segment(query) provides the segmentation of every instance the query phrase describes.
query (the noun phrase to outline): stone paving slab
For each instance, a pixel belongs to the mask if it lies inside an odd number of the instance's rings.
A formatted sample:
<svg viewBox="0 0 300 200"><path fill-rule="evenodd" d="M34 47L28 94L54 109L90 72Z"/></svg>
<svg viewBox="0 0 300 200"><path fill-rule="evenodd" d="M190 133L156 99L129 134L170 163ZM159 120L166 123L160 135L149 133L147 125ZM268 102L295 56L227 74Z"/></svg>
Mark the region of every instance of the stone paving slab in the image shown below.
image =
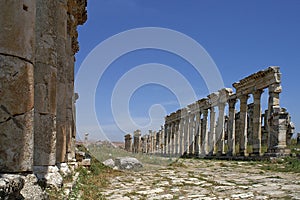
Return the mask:
<svg viewBox="0 0 300 200"><path fill-rule="evenodd" d="M144 171L123 173L122 175L111 179L108 188L104 188L102 193L106 199L126 199L130 200L141 199L197 199L201 200L218 199L300 199L300 175L295 173L286 173L265 171L260 169L261 165L247 162L226 161L204 160L187 159L178 161L182 164L176 166L169 166L154 170L148 169Z"/></svg>

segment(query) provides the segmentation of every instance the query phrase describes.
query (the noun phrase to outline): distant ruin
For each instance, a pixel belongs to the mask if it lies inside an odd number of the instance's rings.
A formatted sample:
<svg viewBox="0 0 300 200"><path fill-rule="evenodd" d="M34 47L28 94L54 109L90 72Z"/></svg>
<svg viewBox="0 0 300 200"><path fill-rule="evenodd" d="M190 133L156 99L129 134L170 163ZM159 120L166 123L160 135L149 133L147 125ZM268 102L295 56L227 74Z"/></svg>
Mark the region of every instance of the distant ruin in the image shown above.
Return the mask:
<svg viewBox="0 0 300 200"><path fill-rule="evenodd" d="M132 138L130 134L125 135L125 150L129 151L163 155L164 156L185 156L208 157L238 157L242 158L254 156L256 157L265 156L278 156L287 155L291 152L287 148L287 144L290 140L294 130L289 113L285 109L280 107L279 95L281 92L281 74L278 67L270 67L265 70L260 71L245 78L233 84L236 91L234 94L232 88L225 88L209 95L205 98L199 100L165 117L165 123L159 131L149 131L149 134L142 136L139 130L134 132L134 140L132 146ZM265 89L268 89L269 98L268 103L268 109L262 113L261 108L261 96ZM251 94L253 97L253 102L248 105L248 100ZM237 113L236 102L239 101L239 110ZM266 151L261 150L264 145L266 147ZM228 114L225 113L228 106Z"/></svg>
<svg viewBox="0 0 300 200"><path fill-rule="evenodd" d="M0 160L0 173L28 173L46 171L50 168L63 163L75 161L75 136L76 132L75 121L75 102L78 97L74 92L74 55L79 49L77 39L77 26L82 24L87 20L86 5L86 0L71 0L49 1L38 0L10 1L0 1L0 19L1 23L0 36Z"/></svg>

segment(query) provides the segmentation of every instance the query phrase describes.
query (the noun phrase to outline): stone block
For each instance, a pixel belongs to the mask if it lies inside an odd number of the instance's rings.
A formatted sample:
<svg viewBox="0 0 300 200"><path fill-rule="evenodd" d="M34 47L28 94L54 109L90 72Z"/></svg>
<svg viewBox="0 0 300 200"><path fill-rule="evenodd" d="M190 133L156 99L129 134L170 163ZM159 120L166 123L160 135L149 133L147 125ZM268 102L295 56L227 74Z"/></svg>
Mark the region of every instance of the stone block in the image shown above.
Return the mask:
<svg viewBox="0 0 300 200"><path fill-rule="evenodd" d="M59 172L59 168L58 170L57 166L34 166L34 172L39 180L44 180L46 185L46 186L51 187L57 188L57 189L62 187L63 183L63 179Z"/></svg>
<svg viewBox="0 0 300 200"><path fill-rule="evenodd" d="M66 141L66 128L64 124L59 121L57 121L57 126L56 139L56 162L58 163L67 161L66 160Z"/></svg>
<svg viewBox="0 0 300 200"><path fill-rule="evenodd" d="M0 35L0 53L3 54L13 55L14 56L23 58L32 62L34 62L35 28L35 0L27 0L25 1L0 1L1 12L0 17L1 24Z"/></svg>
<svg viewBox="0 0 300 200"><path fill-rule="evenodd" d="M30 111L34 106L34 92L33 65L28 62L22 60L14 57L0 55L0 103L2 110L10 115L18 115ZM2 117L0 115L0 120Z"/></svg>
<svg viewBox="0 0 300 200"><path fill-rule="evenodd" d="M52 114L55 115L56 113L56 99L57 99L56 95L57 85L56 81L57 75L57 69L49 65L41 63L36 63L34 71L35 75L34 74L35 82L35 94L34 98L35 106L35 112L40 113L48 114Z"/></svg>
<svg viewBox="0 0 300 200"><path fill-rule="evenodd" d="M47 114L47 115L36 113L35 112L34 121L34 165L55 165L56 163L56 117L53 115Z"/></svg>
<svg viewBox="0 0 300 200"><path fill-rule="evenodd" d="M57 54L56 49L57 44L55 40L56 39L56 35L55 24L57 20L55 12L55 7L56 1L43 1L39 0L36 4L37 8L36 9L36 15L38 19L36 23L36 61L39 62L51 65L56 66L57 60Z"/></svg>
<svg viewBox="0 0 300 200"><path fill-rule="evenodd" d="M24 114L15 116L11 116L7 121L0 123L0 172L21 172L32 171L33 157L33 110L32 110Z"/></svg>
<svg viewBox="0 0 300 200"><path fill-rule="evenodd" d="M80 162L79 163L80 166L90 166L91 164L91 159L85 158L87 159L84 159Z"/></svg>
<svg viewBox="0 0 300 200"><path fill-rule="evenodd" d="M25 181L20 175L6 174L0 174L0 198L5 200L8 199L23 199L23 197L20 193L22 189L24 186Z"/></svg>

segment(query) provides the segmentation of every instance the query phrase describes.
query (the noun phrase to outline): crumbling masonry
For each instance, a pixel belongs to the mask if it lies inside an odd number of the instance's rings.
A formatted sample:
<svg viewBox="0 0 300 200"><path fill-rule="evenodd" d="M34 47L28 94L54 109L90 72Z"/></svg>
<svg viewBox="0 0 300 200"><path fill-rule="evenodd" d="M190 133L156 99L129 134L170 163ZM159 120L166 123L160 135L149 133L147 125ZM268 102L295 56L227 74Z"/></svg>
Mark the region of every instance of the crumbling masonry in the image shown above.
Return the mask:
<svg viewBox="0 0 300 200"><path fill-rule="evenodd" d="M74 93L74 54L79 50L77 39L77 26L82 24L87 20L86 9L86 0L61 0L57 1L47 0L26 0L18 1L0 0L0 20L1 24L0 35L0 173L29 173L67 162L75 160L75 111L74 104L77 97Z"/></svg>
<svg viewBox="0 0 300 200"><path fill-rule="evenodd" d="M287 148L287 143L291 138L294 129L289 114L285 109L280 107L279 100L279 95L281 92L281 74L278 67L269 67L269 68L251 75L233 84L236 92L235 94L231 88L225 88L209 95L205 98L201 99L196 102L165 117L165 124L158 132L152 131L141 137L141 139L134 137L134 144L140 144L138 152L159 154L167 156L186 156L209 157L238 157L242 158L254 156L256 157L265 156L276 156L287 155L291 152ZM266 88L269 95L268 108L262 115L261 106L261 96ZM131 137L125 136L127 146L131 141ZM253 102L248 105L248 100L251 94L253 98ZM235 106L239 100L239 109Z"/></svg>

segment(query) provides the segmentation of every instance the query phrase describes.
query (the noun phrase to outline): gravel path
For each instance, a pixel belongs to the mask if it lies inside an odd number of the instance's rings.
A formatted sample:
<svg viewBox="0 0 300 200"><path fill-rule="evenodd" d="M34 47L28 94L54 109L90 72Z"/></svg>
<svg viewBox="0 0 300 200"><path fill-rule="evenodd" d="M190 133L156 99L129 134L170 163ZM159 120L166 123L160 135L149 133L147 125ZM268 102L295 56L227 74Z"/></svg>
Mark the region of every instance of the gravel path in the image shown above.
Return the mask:
<svg viewBox="0 0 300 200"><path fill-rule="evenodd" d="M225 161L202 160L188 159L186 160L181 160L175 165L161 168L136 172L127 172L110 180L109 188L104 188L102 194L108 199L119 200L148 199L146 200L157 199L182 199L186 200L191 199L300 199L300 174L275 172L265 171L260 169L262 164L247 162Z"/></svg>

